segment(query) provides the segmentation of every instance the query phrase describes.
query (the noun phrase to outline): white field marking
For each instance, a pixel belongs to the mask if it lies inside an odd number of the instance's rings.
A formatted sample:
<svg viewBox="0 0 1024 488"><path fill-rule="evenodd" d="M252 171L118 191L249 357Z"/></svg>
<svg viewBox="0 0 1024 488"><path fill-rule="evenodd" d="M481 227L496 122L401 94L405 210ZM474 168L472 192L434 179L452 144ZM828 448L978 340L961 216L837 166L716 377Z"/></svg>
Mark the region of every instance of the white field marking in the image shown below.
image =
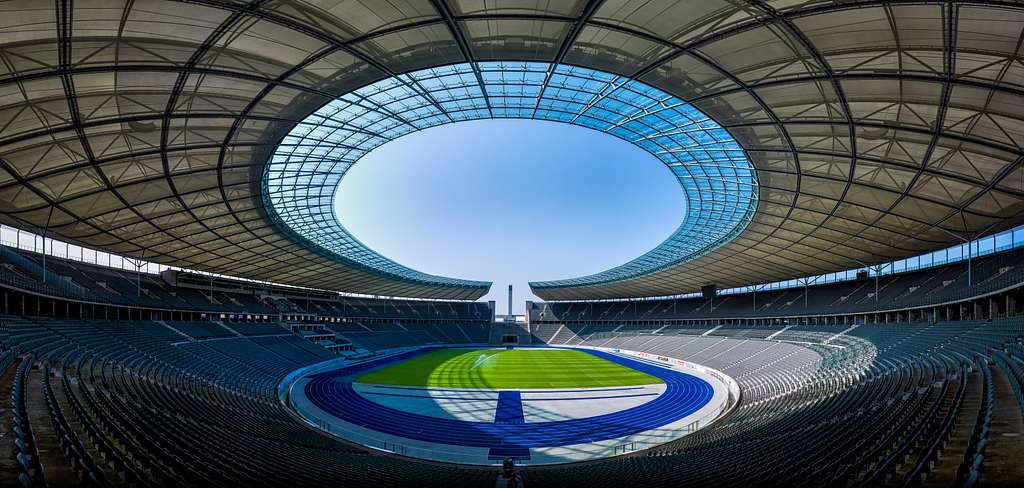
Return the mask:
<svg viewBox="0 0 1024 488"><path fill-rule="evenodd" d="M488 354L490 355L485 354L477 357L473 364L470 368L470 371L474 370L483 365L484 363L498 354Z"/></svg>

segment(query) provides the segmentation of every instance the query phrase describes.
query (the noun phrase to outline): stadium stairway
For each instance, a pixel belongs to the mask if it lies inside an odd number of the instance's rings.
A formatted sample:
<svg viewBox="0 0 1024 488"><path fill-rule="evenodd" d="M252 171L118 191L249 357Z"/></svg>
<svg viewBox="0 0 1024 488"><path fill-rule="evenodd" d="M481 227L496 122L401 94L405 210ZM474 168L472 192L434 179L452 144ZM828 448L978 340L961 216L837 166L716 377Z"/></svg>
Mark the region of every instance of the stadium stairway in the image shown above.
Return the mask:
<svg viewBox="0 0 1024 488"><path fill-rule="evenodd" d="M1024 425L1021 414L1024 403L1021 403L1012 385L1012 373L1008 374L1002 367L994 366L990 368L994 402L990 414L991 418L988 427L988 441L984 451L984 473L996 479L1007 479L1020 473L1020 460L1024 458ZM1010 361L1016 361L1011 356Z"/></svg>

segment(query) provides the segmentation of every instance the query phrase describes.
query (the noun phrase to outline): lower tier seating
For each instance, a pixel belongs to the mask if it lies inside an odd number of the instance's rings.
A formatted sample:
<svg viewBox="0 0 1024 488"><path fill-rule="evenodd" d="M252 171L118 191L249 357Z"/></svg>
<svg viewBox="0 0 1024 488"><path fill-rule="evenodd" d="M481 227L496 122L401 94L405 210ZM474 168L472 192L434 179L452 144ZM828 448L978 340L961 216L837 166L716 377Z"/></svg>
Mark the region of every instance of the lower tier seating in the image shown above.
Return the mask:
<svg viewBox="0 0 1024 488"><path fill-rule="evenodd" d="M1021 479L1022 413L1024 406L1024 318L930 324L863 325L851 329L828 326L654 330L533 330L534 337L564 343L636 350L689 360L724 371L741 385L741 402L731 414L703 430L648 451L588 464L523 469L530 486L726 486L747 483L776 486L993 485ZM299 423L277 398L276 387L290 371L337 356L278 327L275 334L244 336L192 324L178 329L174 324L0 317L0 386L9 392L9 408L0 413L0 482L7 486L187 486L277 484L292 486L494 486L494 469L429 464L391 457L329 438ZM394 330L353 329L352 333L370 338L401 333L403 344L469 342L486 337L486 331L455 328L445 341L422 328L402 326Z"/></svg>

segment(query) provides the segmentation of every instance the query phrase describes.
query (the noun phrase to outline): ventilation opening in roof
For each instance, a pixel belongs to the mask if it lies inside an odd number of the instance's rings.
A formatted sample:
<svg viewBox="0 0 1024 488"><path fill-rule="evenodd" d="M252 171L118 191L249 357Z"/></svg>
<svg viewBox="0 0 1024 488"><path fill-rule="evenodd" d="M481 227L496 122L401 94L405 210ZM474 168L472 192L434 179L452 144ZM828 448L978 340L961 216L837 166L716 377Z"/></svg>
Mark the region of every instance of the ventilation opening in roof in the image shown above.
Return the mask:
<svg viewBox="0 0 1024 488"><path fill-rule="evenodd" d="M610 134L644 149L668 167L685 193L686 214L677 229L658 246L622 265L583 277L529 283L532 289L553 296L560 290L605 288L589 295L623 294L623 290L609 289L668 269L711 252L744 230L758 204L757 177L743 150L725 129L692 105L657 88L623 76L575 66L530 62L479 62L442 66L393 76L343 94L308 116L281 141L266 167L263 180L263 199L272 220L286 233L321 254L373 276L340 273L339 286L359 286L370 280L386 293L428 297L479 296L491 283L432 275L409 268L374 251L353 237L334 216L334 195L340 181L354 164L370 151L396 138L435 126L480 119L527 119L560 122ZM645 290L633 290L634 297L644 294Z"/></svg>
<svg viewBox="0 0 1024 488"><path fill-rule="evenodd" d="M528 280L541 276L576 276L593 273L621 264L657 246L678 227L685 214L685 196L674 174L650 153L620 139L582 127L536 120L481 120L444 125L404 136L373 150L349 170L336 192L336 215L343 226L362 243L389 258L423 272L497 281L488 298L504 304L505 283L514 284L516 305L529 298Z"/></svg>

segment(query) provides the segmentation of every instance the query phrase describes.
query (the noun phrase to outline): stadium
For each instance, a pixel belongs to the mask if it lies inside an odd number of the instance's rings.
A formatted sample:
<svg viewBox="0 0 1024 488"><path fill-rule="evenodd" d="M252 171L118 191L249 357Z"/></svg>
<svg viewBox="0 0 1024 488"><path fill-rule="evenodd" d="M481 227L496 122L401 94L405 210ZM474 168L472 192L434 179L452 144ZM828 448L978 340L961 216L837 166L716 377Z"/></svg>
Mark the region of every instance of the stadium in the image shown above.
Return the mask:
<svg viewBox="0 0 1024 488"><path fill-rule="evenodd" d="M1024 486L1024 25L1024 5L1017 1L821 0L56 0L10 0L0 3L0 386L10 399L0 411L0 483L4 486L733 486ZM660 243L617 265L574 277L534 276L527 286L533 296L500 312L489 281L429 274L369 246L339 216L334 203L351 169L372 152L444 126L494 119L577 127L635 148L669 174L683 217ZM551 229L527 225L541 247ZM502 241L484 235L458 235L464 241Z"/></svg>

